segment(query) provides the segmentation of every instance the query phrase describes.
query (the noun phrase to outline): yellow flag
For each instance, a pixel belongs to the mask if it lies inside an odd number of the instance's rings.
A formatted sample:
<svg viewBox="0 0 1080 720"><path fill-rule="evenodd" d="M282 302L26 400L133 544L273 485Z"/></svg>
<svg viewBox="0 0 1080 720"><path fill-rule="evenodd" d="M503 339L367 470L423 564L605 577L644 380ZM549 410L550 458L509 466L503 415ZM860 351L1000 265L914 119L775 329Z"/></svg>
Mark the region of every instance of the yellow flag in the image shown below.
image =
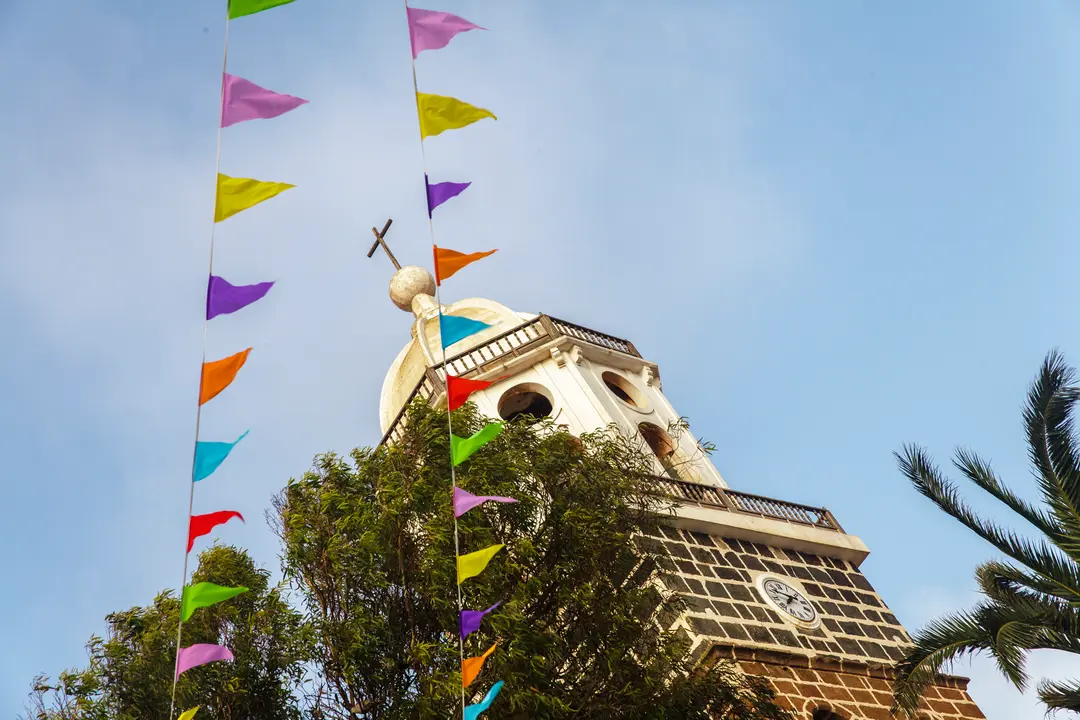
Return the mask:
<svg viewBox="0 0 1080 720"><path fill-rule="evenodd" d="M495 643L486 651L481 656L471 657L462 661L462 685L467 688L475 679L481 670L486 659L495 651L497 643Z"/></svg>
<svg viewBox="0 0 1080 720"><path fill-rule="evenodd" d="M444 131L461 128L488 117L497 119L495 115L486 109L476 107L455 98L417 92L417 102L422 138L438 135Z"/></svg>
<svg viewBox="0 0 1080 720"><path fill-rule="evenodd" d="M178 720L192 720L199 708L199 706L196 707L183 712L178 718Z"/></svg>
<svg viewBox="0 0 1080 720"><path fill-rule="evenodd" d="M244 178L233 178L219 173L217 188L217 195L215 211L215 222L220 222L238 213L296 186L287 183L267 182Z"/></svg>
<svg viewBox="0 0 1080 720"><path fill-rule="evenodd" d="M503 544L496 544L479 551L457 557L457 583L460 585L464 580L479 575L486 567L495 554L501 550L504 546Z"/></svg>

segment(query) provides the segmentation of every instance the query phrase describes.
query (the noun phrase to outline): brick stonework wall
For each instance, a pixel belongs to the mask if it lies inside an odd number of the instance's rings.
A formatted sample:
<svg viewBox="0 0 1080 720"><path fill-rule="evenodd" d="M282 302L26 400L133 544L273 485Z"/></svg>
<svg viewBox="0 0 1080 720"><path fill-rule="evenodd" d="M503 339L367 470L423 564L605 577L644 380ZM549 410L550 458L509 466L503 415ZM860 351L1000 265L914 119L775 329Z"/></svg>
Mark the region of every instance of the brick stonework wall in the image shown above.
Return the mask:
<svg viewBox="0 0 1080 720"><path fill-rule="evenodd" d="M641 539L646 544L662 543L672 558L661 577L666 588L682 595L688 606L686 613L662 619L666 626L684 633L697 660L711 663L720 658L734 659L746 673L768 677L785 704L797 710L799 720L810 720L815 710L828 709L844 720L890 720L892 664L903 657L911 638L858 568L841 559L816 555L735 539L664 527L662 536ZM776 575L810 599L821 620L815 628L796 623L767 604L755 584L761 575ZM932 688L926 698L926 720L976 719L985 717L966 693L967 679L943 678L939 687Z"/></svg>
<svg viewBox="0 0 1080 720"><path fill-rule="evenodd" d="M897 661L904 655L903 646L911 641L901 624L859 570L845 561L750 542L664 527L664 538L651 539L664 544L673 562L663 580L666 587L683 595L690 608L673 626L687 631L695 652L702 654L718 642L822 654L874 663ZM754 583L761 574L777 575L809 598L822 618L819 628L805 630L787 620L765 603Z"/></svg>
<svg viewBox="0 0 1080 720"><path fill-rule="evenodd" d="M709 657L709 663L721 659L734 660L745 673L767 678L777 692L781 704L794 710L799 720L810 720L816 711L824 709L830 711L843 720L896 720L889 712L892 700L890 689L892 674L888 666L849 662L828 658L796 657L785 653L729 648L715 648ZM986 718L966 693L967 679L950 677L929 690L924 700L925 711L918 715L919 720L973 720Z"/></svg>

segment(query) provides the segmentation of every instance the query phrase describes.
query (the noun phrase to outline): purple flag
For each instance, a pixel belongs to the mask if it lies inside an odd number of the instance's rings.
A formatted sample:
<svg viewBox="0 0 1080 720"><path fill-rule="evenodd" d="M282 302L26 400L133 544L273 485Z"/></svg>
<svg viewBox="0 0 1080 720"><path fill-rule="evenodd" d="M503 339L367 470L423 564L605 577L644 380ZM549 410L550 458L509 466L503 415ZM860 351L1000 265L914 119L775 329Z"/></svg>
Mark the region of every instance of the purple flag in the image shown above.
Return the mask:
<svg viewBox="0 0 1080 720"><path fill-rule="evenodd" d="M460 620L460 627L461 637L464 638L479 629L484 616L498 607L501 603L501 600L485 610L479 611L465 610L461 611Z"/></svg>
<svg viewBox="0 0 1080 720"><path fill-rule="evenodd" d="M261 87L243 78L225 73L223 83L222 112L221 127L227 127L245 121L256 119L269 119L277 117L298 107L308 101L301 98L274 92Z"/></svg>
<svg viewBox="0 0 1080 720"><path fill-rule="evenodd" d="M485 502L490 501L505 503L514 503L519 502L515 499L501 496L477 496L454 486L452 500L454 509L455 517L460 517L470 510Z"/></svg>
<svg viewBox="0 0 1080 720"><path fill-rule="evenodd" d="M450 182L437 183L433 185L429 184L427 176L425 174L425 182L429 215L430 218L434 209L452 198L462 193L465 189L471 185L471 182L462 183Z"/></svg>
<svg viewBox="0 0 1080 720"><path fill-rule="evenodd" d="M234 659L232 653L227 647L210 644L196 644L188 647L179 649L177 657L176 678L184 672L197 666L216 661L226 660L230 661Z"/></svg>
<svg viewBox="0 0 1080 720"><path fill-rule="evenodd" d="M419 53L425 50L439 49L445 47L456 34L474 29L487 29L476 25L458 16L445 12L411 8L407 8L408 21L413 57L417 57Z"/></svg>
<svg viewBox="0 0 1080 720"><path fill-rule="evenodd" d="M274 282L264 282L251 285L235 286L220 277L211 275L209 281L207 295L207 321L219 315L233 313L263 298L274 284Z"/></svg>

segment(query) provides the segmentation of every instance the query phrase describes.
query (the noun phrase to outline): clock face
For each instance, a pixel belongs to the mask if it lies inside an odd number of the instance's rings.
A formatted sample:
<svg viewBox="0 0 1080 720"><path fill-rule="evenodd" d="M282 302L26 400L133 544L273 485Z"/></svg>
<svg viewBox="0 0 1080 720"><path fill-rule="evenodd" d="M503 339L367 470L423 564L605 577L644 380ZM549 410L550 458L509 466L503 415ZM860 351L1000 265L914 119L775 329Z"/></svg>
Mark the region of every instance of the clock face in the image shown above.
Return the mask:
<svg viewBox="0 0 1080 720"><path fill-rule="evenodd" d="M765 579L761 586L762 590L769 600L779 609L797 620L807 623L813 623L817 617L817 613L811 604L803 595L786 583L777 579Z"/></svg>

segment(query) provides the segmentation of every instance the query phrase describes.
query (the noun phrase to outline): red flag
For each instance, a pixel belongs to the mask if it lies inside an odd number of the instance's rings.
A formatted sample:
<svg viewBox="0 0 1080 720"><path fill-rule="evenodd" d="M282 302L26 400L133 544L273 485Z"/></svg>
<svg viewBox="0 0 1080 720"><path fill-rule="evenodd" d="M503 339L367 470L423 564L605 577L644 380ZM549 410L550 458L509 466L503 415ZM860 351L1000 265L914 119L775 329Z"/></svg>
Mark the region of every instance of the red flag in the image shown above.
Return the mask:
<svg viewBox="0 0 1080 720"><path fill-rule="evenodd" d="M188 549L190 553L196 538L209 534L214 527L225 523L233 517L239 518L244 523L243 515L236 511L226 510L200 515L192 515L190 519Z"/></svg>
<svg viewBox="0 0 1080 720"><path fill-rule="evenodd" d="M449 409L451 412L465 404L472 393L482 390L492 385L494 381L491 382L474 380L452 376L448 372L447 377L447 390Z"/></svg>

